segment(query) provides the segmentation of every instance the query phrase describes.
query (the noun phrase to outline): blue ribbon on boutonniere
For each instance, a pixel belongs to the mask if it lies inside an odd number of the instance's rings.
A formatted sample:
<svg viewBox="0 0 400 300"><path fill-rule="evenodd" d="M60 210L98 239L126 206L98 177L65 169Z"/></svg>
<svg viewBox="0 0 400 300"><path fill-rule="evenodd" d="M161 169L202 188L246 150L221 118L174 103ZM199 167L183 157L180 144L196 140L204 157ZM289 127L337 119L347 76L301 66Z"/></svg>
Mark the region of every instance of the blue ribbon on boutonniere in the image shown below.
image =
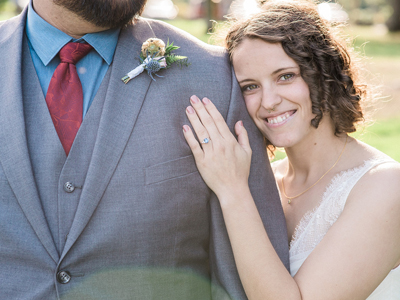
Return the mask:
<svg viewBox="0 0 400 300"><path fill-rule="evenodd" d="M163 69L167 69L176 63L181 66L189 66L188 59L186 56L177 55L172 52L178 49L181 47L173 45L173 42L170 44L168 39L167 46L161 39L155 38L150 38L143 43L139 59L141 64L137 67L125 75L122 80L125 84L146 70L149 76L155 81L153 75L156 75L158 77L164 77L155 73Z"/></svg>

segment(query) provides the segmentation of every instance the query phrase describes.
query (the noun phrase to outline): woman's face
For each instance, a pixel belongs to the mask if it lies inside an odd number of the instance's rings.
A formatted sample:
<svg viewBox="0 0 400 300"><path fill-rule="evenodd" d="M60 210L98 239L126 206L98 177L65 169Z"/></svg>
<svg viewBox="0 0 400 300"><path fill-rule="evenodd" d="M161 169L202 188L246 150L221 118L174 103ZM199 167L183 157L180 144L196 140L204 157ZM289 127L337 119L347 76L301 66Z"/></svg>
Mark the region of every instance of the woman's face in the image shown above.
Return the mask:
<svg viewBox="0 0 400 300"><path fill-rule="evenodd" d="M232 59L237 79L240 85L248 111L254 122L267 139L274 145L278 147L292 147L316 129L311 126L311 121L315 116L312 111L309 87L300 75L300 69L296 62L286 54L279 43L272 44L258 39L246 39L234 50Z"/></svg>

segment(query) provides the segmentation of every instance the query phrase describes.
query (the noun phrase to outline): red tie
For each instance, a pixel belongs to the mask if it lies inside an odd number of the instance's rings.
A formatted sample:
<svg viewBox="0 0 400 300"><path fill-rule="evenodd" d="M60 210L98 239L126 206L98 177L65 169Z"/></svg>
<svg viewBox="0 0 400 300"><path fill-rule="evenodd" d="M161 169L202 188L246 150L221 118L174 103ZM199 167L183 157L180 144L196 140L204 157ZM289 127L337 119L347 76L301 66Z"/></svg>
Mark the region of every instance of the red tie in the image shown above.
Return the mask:
<svg viewBox="0 0 400 300"><path fill-rule="evenodd" d="M60 62L55 71L51 79L46 96L46 101L56 130L67 156L82 122L83 108L83 95L82 86L75 65L79 60L89 53L92 48L89 44L77 43L68 43L59 51Z"/></svg>

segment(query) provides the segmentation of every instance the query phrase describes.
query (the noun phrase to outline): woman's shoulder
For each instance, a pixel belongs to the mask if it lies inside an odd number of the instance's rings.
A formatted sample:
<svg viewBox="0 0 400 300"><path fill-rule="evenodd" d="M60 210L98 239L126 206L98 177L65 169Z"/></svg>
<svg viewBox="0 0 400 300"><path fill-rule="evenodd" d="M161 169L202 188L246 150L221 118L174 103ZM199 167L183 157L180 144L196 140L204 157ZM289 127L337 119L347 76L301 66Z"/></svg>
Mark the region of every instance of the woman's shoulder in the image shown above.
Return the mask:
<svg viewBox="0 0 400 300"><path fill-rule="evenodd" d="M374 190L379 190L382 196L389 194L395 191L399 195L400 195L400 163L397 162L389 157L385 156L380 156L378 157L374 157L369 161L370 165L369 169L364 176L360 179L360 183L363 187L364 193ZM398 196L397 197L400 201L400 196Z"/></svg>
<svg viewBox="0 0 400 300"><path fill-rule="evenodd" d="M351 138L348 144L348 153L342 167L345 169L351 169L356 168L363 165L368 168L379 168L378 166L382 164L387 164L395 168L399 166L400 164L390 157L377 149L359 140Z"/></svg>
<svg viewBox="0 0 400 300"><path fill-rule="evenodd" d="M356 149L360 152L354 151L355 160L360 160L364 161L361 165L365 168L365 174L362 176L354 187L349 197L349 202L364 202L363 205L366 205L366 201L378 202L382 205L386 205L389 207L393 205L400 209L400 163L396 161L380 151L358 140ZM375 205L371 205L372 208Z"/></svg>

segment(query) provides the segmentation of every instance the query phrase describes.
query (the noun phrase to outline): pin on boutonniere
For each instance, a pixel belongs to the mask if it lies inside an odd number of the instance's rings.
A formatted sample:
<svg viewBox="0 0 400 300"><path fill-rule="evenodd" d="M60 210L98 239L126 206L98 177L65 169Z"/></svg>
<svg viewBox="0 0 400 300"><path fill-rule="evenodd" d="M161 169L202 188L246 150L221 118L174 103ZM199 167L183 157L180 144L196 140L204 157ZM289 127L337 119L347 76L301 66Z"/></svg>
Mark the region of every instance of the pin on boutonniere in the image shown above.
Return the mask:
<svg viewBox="0 0 400 300"><path fill-rule="evenodd" d="M174 45L173 42L170 44L168 39L167 46L161 39L155 38L151 38L143 43L139 59L141 64L126 75L121 79L125 84L146 70L149 76L155 81L153 75L156 75L158 77L164 77L155 73L163 69L167 69L175 63L181 66L189 66L188 60L186 56L182 56L174 54L173 51L179 49L180 47Z"/></svg>

